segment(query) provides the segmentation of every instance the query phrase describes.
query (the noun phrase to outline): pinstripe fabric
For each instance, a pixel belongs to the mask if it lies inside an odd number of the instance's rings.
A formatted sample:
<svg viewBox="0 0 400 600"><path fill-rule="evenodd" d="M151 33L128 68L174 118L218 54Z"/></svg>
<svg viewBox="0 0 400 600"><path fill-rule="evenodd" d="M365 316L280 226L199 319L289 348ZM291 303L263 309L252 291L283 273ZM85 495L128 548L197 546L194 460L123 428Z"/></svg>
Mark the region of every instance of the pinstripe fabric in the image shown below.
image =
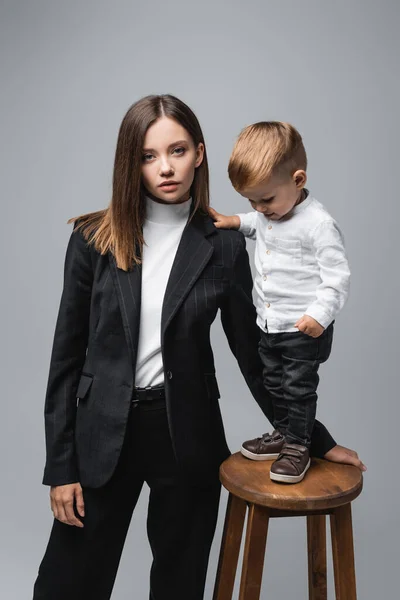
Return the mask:
<svg viewBox="0 0 400 600"><path fill-rule="evenodd" d="M101 256L92 247L88 247L79 231L71 235L66 256L64 286L55 332L45 406L45 417L47 458L43 482L52 486L78 481L87 487L99 487L109 480L116 467L124 438L134 383L140 312L141 268L135 268L128 273L118 269L112 256ZM259 332L252 300L252 278L243 236L240 232L216 230L210 219L196 214L184 230L167 285L162 312L162 345L169 427L178 464L186 477L200 483L213 480L222 461L229 455L218 402L219 394L210 339L210 327L220 309L225 334L249 389L268 419L272 420L272 405L262 383L262 367L258 353ZM313 451L320 456L335 444L325 427L317 422L314 432Z"/></svg>

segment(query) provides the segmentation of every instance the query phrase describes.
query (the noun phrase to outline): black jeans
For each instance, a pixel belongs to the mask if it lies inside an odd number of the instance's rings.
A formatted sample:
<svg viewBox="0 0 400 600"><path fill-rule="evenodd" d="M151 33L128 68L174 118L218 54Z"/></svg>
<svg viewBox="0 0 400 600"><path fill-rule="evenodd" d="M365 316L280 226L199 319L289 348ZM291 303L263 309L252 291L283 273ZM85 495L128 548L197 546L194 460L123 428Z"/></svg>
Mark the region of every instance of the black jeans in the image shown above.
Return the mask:
<svg viewBox="0 0 400 600"><path fill-rule="evenodd" d="M317 390L319 379L318 371L319 365L328 359L331 351L333 332L333 321L317 339L301 332L266 333L261 330L261 338L259 346L259 352L264 367L263 372L264 386L272 397L274 408L274 427L284 434L288 442L300 444L309 447L316 414Z"/></svg>
<svg viewBox="0 0 400 600"><path fill-rule="evenodd" d="M156 409L143 405L132 408L122 452L116 471L108 483L97 489L83 488L85 507L84 528L73 527L55 520L46 552L40 567L34 590L34 600L108 600L111 595L130 520L144 482L150 486L147 528L153 559L150 575L150 600L202 600L210 550L217 520L220 491L219 479L207 487L195 487L185 482L178 470L169 434L165 404L156 400ZM138 598L137 586L133 579L131 598Z"/></svg>

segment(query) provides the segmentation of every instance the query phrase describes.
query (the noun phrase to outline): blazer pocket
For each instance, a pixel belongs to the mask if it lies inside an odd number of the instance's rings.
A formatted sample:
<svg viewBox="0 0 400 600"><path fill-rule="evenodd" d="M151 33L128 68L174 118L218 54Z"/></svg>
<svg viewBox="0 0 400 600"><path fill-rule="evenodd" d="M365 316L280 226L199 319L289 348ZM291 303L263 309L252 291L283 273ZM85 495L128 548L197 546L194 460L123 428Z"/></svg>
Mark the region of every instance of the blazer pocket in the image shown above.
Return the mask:
<svg viewBox="0 0 400 600"><path fill-rule="evenodd" d="M88 374L82 374L78 385L76 396L77 398L81 399L85 398L92 384L93 380L93 376Z"/></svg>
<svg viewBox="0 0 400 600"><path fill-rule="evenodd" d="M208 396L211 399L218 399L220 398L220 394L216 378L214 373L206 373L205 375L205 379Z"/></svg>
<svg viewBox="0 0 400 600"><path fill-rule="evenodd" d="M221 279L223 276L224 269L223 265L207 265L202 272L199 277L201 279Z"/></svg>

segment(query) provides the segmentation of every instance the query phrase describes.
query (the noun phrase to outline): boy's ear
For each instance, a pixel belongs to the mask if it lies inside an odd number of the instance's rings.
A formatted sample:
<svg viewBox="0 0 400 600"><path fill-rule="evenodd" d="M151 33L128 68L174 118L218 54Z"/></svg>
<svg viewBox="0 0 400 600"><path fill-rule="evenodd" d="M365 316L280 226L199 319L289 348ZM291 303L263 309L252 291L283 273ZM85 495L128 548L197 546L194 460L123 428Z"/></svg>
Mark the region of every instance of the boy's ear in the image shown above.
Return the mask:
<svg viewBox="0 0 400 600"><path fill-rule="evenodd" d="M305 171L303 170L297 170L293 175L293 180L295 183L298 190L302 189L305 187L307 180L307 175Z"/></svg>

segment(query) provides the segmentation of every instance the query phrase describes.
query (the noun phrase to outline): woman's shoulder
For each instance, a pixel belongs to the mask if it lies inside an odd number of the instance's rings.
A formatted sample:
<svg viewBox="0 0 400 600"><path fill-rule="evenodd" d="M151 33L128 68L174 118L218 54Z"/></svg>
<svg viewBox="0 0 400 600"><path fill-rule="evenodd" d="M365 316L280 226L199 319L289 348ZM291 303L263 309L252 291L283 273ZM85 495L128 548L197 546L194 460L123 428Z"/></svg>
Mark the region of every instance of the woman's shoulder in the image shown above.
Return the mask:
<svg viewBox="0 0 400 600"><path fill-rule="evenodd" d="M107 209L104 209L97 211L83 214L76 217L73 217L68 220L68 224L73 224L73 229L72 233L77 235L88 241L96 234L99 228L104 222L107 213Z"/></svg>
<svg viewBox="0 0 400 600"><path fill-rule="evenodd" d="M98 254L96 241L103 222L104 222L105 210L88 213L68 219L68 224L72 224L72 229L67 250L67 255L78 260L82 260L91 262L95 259L95 255Z"/></svg>
<svg viewBox="0 0 400 600"><path fill-rule="evenodd" d="M237 245L242 244L245 238L242 233L237 230L233 229L223 229L215 227L214 220L208 215L203 218L207 221L207 227L213 235L212 237L215 238L215 242L224 243L228 241Z"/></svg>

